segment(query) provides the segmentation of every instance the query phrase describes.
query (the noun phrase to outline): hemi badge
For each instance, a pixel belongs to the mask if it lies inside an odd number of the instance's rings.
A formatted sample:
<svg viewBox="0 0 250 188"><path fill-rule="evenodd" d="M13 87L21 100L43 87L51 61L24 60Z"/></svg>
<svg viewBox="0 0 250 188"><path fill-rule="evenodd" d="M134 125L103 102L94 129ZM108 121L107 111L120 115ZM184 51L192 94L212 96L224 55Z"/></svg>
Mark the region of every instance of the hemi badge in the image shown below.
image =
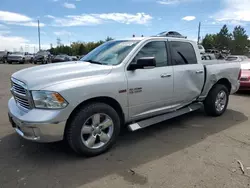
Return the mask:
<svg viewBox="0 0 250 188"><path fill-rule="evenodd" d="M119 90L119 93L124 93L128 91L125 89L121 90Z"/></svg>

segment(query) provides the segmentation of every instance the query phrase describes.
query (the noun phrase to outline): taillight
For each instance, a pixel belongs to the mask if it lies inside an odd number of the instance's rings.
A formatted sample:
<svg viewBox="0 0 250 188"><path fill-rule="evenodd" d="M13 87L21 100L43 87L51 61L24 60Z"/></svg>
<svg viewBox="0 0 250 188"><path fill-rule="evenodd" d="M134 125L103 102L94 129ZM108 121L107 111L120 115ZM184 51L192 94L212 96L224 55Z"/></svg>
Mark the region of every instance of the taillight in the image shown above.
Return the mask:
<svg viewBox="0 0 250 188"><path fill-rule="evenodd" d="M241 68L238 76L238 80L240 80L242 72Z"/></svg>

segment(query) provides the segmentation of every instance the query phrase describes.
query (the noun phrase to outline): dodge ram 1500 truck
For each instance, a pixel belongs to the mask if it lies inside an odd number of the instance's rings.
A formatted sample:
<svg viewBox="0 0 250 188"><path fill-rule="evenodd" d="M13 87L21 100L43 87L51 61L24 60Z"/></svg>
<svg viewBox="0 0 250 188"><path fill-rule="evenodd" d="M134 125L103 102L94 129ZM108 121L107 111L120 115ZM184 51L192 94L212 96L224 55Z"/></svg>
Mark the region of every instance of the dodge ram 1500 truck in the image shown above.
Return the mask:
<svg viewBox="0 0 250 188"><path fill-rule="evenodd" d="M15 73L11 77L11 90L13 97L8 101L9 118L15 131L22 137L28 140L40 142L50 142L66 140L74 151L80 154L91 156L97 155L106 151L115 143L121 130L125 126L134 131L198 109L204 105L205 112L212 116L220 116L225 112L229 99L229 95L237 91L239 87L240 69L240 64L236 62L226 63L220 63L223 61L202 61L198 47L195 42L183 38L163 37L148 37L146 38L137 38L109 41L98 47L78 61L44 65L24 69Z"/></svg>

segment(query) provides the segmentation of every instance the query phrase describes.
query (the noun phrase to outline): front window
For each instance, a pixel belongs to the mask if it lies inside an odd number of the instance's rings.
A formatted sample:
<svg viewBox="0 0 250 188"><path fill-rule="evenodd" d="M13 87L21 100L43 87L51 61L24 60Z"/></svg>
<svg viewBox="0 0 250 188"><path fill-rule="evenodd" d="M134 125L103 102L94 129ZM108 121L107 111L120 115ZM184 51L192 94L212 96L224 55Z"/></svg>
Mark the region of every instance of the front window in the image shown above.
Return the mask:
<svg viewBox="0 0 250 188"><path fill-rule="evenodd" d="M24 55L24 53L20 52L14 52L11 54L18 55Z"/></svg>
<svg viewBox="0 0 250 188"><path fill-rule="evenodd" d="M49 55L49 52L45 51L39 51L39 53L38 51L36 55Z"/></svg>
<svg viewBox="0 0 250 188"><path fill-rule="evenodd" d="M54 58L65 58L67 56L63 55L58 55Z"/></svg>
<svg viewBox="0 0 250 188"><path fill-rule="evenodd" d="M132 62L135 63L138 59L146 57L154 57L156 62L156 67L158 67L167 66L168 62L167 61L167 52L166 45L164 41L153 41L155 42L150 42L145 45L138 53L135 57Z"/></svg>
<svg viewBox="0 0 250 188"><path fill-rule="evenodd" d="M0 51L0 55L5 55L7 53L5 52Z"/></svg>
<svg viewBox="0 0 250 188"><path fill-rule="evenodd" d="M103 44L95 49L85 56L80 59L82 61L87 61L87 62L100 64L107 65L116 65L120 64L129 53L135 46L139 41L133 40L120 40L118 41L110 41Z"/></svg>

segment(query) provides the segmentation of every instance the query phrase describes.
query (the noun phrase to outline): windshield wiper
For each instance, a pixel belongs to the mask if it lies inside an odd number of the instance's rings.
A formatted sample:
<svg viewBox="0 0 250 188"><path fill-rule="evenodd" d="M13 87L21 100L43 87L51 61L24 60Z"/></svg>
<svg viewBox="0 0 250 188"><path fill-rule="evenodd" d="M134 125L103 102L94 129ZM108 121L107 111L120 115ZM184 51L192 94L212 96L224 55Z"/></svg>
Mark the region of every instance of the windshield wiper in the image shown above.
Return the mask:
<svg viewBox="0 0 250 188"><path fill-rule="evenodd" d="M98 61L90 60L85 60L83 61L89 62L93 64L95 64L104 65L104 64Z"/></svg>

